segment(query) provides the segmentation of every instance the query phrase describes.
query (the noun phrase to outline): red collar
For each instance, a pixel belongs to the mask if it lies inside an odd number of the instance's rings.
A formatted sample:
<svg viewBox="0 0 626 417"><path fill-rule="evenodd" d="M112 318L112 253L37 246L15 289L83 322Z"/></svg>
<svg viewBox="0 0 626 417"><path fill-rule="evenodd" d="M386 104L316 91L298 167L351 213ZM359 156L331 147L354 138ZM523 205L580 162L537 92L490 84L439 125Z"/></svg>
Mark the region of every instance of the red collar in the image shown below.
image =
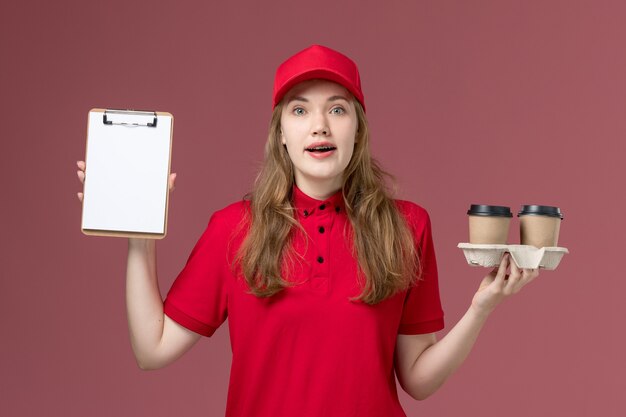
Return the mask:
<svg viewBox="0 0 626 417"><path fill-rule="evenodd" d="M341 212L345 213L345 207L343 195L341 189L331 196L324 200L318 200L307 195L303 192L294 184L292 194L292 199L294 206L300 215L304 217L308 217L318 210L331 210L337 213Z"/></svg>

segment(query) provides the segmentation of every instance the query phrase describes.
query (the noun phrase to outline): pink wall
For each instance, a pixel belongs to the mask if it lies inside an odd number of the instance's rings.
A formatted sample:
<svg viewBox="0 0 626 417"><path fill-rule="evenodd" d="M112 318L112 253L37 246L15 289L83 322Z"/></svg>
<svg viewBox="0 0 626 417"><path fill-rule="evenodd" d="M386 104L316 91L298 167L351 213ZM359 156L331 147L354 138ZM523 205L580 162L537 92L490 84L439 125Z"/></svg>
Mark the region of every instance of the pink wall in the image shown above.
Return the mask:
<svg viewBox="0 0 626 417"><path fill-rule="evenodd" d="M448 331L465 312L485 270L467 266L457 244L467 239L465 210L474 202L509 205L516 211L521 204L559 205L565 214L560 243L571 251L556 271L543 271L536 281L495 310L466 364L432 398L420 403L403 394L401 400L409 416L619 416L626 412L619 384L624 379L624 294L626 290L620 250L624 228L624 165L626 122L626 5L620 1L410 1L295 2L134 2L110 0L103 2L3 2L0 14L2 161L2 276L0 282L0 416L172 416L221 416L224 412L230 361L227 325L175 364L157 372L141 372L134 363L125 320L124 293L126 242L120 239L87 237L81 234L75 160L84 159L87 112L92 107L158 109L176 115L172 169L180 175L171 200L168 238L158 243L160 284L165 294L213 212L247 192L261 157L269 116L273 73L279 61L314 42L344 51L359 63L373 132L373 152L398 179L400 196L420 203L431 213L439 262L442 295ZM510 242L517 242L515 218Z"/></svg>

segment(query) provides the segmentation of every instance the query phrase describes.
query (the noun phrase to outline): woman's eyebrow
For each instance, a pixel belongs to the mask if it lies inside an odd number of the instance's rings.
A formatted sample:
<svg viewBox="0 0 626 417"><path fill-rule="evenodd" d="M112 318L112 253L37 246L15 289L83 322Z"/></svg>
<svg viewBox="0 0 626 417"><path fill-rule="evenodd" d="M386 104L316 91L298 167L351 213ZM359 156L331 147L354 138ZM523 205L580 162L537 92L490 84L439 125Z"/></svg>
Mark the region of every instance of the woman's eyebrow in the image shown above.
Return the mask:
<svg viewBox="0 0 626 417"><path fill-rule="evenodd" d="M331 97L326 101L330 101L343 100L347 101L349 100L345 97L340 95L336 95Z"/></svg>

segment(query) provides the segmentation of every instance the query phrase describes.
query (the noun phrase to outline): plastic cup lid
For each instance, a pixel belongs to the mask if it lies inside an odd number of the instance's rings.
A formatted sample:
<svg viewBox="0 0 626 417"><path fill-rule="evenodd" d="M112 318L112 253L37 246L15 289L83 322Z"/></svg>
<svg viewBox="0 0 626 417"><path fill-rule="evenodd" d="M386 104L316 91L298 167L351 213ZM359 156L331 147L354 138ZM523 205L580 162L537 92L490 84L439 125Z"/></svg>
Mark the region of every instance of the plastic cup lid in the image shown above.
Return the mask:
<svg viewBox="0 0 626 417"><path fill-rule="evenodd" d="M512 217L512 213L509 207L504 206L484 205L472 204L470 208L467 213L468 215L479 216L489 216L508 217Z"/></svg>
<svg viewBox="0 0 626 417"><path fill-rule="evenodd" d="M524 215L540 215L561 218L559 219L563 219L563 215L558 207L537 205L523 205L517 215L518 217Z"/></svg>

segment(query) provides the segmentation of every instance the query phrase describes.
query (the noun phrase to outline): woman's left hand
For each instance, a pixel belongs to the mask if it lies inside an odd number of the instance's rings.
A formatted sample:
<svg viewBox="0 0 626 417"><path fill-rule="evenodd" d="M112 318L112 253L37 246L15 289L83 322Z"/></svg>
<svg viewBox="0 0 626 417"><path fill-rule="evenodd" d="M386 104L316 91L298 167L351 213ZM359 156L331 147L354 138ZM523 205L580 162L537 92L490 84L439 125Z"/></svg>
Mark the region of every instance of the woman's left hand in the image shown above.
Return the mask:
<svg viewBox="0 0 626 417"><path fill-rule="evenodd" d="M501 302L510 295L515 294L539 275L538 269L519 269L513 260L512 262L508 252L503 257L499 266L489 273L482 281L479 288L472 301L472 306L480 312L488 314ZM505 273L510 265L510 274Z"/></svg>

